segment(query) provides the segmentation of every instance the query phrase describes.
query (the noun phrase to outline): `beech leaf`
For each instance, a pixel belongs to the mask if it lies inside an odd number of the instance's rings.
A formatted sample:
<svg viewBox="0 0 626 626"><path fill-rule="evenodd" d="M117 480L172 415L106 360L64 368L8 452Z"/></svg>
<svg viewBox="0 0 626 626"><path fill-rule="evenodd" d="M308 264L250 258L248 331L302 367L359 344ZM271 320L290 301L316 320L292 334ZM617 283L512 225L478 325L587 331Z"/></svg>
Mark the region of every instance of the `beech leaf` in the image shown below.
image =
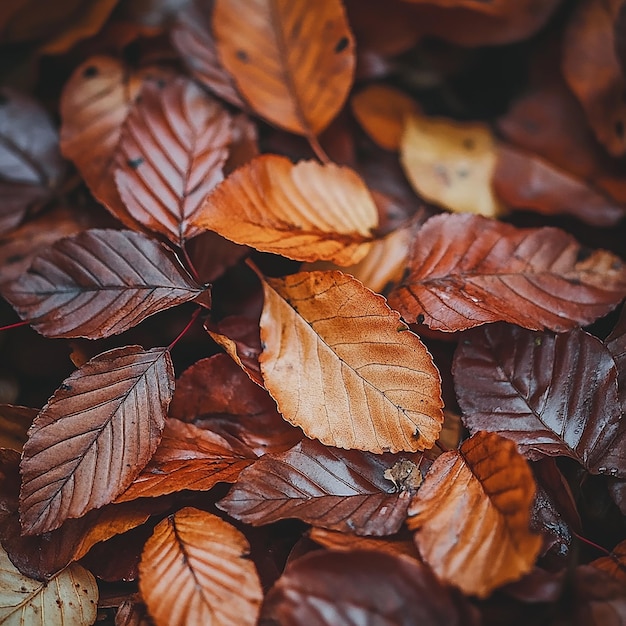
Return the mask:
<svg viewBox="0 0 626 626"><path fill-rule="evenodd" d="M160 347L145 351L138 345L114 349L96 356L66 379L35 420L24 448L21 470L23 482L20 497L21 522L24 534L35 534L55 529L66 519L79 517L91 509L98 508L112 501L125 490L148 462L157 447L174 387L173 369L168 350Z"/></svg>
<svg viewBox="0 0 626 626"><path fill-rule="evenodd" d="M121 333L136 325L150 315L193 299L203 293L203 288L195 284L182 266L174 261L162 245L138 232L92 229L58 241L35 257L28 272L4 288L3 294L22 318L28 320L37 331L48 337L83 337L95 339Z"/></svg>
<svg viewBox="0 0 626 626"><path fill-rule="evenodd" d="M416 530L415 540L422 557L433 569L440 579L457 586L465 593L485 598L497 587L520 578L532 568L541 548L542 538L529 531L530 512L535 490L534 478L528 464L517 451L514 443L495 434L480 432L464 442L458 451L446 452L436 459L410 506L408 524L410 529Z"/></svg>
<svg viewBox="0 0 626 626"><path fill-rule="evenodd" d="M457 331L496 321L505 321L534 330L548 329L559 332L590 323L613 309L626 296L626 266L619 258L602 249L588 254L570 235L556 228L518 229L513 226L474 215L441 215L430 219L418 232L413 244L408 276L389 296L390 305L398 309L407 321L421 320L431 328L447 332Z"/></svg>
<svg viewBox="0 0 626 626"><path fill-rule="evenodd" d="M72 564L47 582L37 581L22 575L9 559L4 549L0 546L0 622L6 626L22 626L26 624L30 626L68 625L89 626L95 622L97 614L98 588L95 578L89 571L77 564Z"/></svg>
<svg viewBox="0 0 626 626"><path fill-rule="evenodd" d="M0 404L0 448L8 448L21 452L23 446L27 439L27 432L33 420L39 411L32 408L8 404Z"/></svg>
<svg viewBox="0 0 626 626"><path fill-rule="evenodd" d="M320 527L363 535L388 535L398 531L405 518L410 496L411 489L397 490L384 475L398 459L390 455L380 456L353 450L346 451L327 447L314 440L304 439L293 448L283 453L267 454L243 471L227 496L217 506L237 519L253 525L268 524L285 518L297 518Z"/></svg>
<svg viewBox="0 0 626 626"><path fill-rule="evenodd" d="M341 265L356 263L367 254L372 236L371 232L378 224L378 213L373 199L364 183L354 171L333 164L323 165L313 161L306 161L293 165L287 158L275 155L264 155L254 159L234 172L211 193L193 222L196 227L215 231L234 242L248 245L260 251L269 252L304 261L329 260Z"/></svg>
<svg viewBox="0 0 626 626"><path fill-rule="evenodd" d="M579 329L558 335L528 331L514 326L498 324L472 331L460 344L454 360L453 371L458 402L463 412L463 421L472 433L481 430L494 431L516 442L521 452L530 459L537 460L544 456L566 456L576 459L590 472L626 476L626 458L621 460L615 456L624 439L619 436L622 413L618 395L617 370L611 354L600 340Z"/></svg>
<svg viewBox="0 0 626 626"><path fill-rule="evenodd" d="M231 119L225 109L193 83L183 79L176 79L161 89L149 84L142 91L141 98L127 117L116 153L115 180L121 197L130 215L141 224L168 237L174 243L180 245L201 231L191 225L191 219L211 189L223 179L222 167L226 161L231 135Z"/></svg>
<svg viewBox="0 0 626 626"><path fill-rule="evenodd" d="M213 16L213 30L221 62L233 77L239 92L257 113L272 123L291 132L312 138L324 130L341 108L351 87L355 64L354 41L340 0L319 0L313 4L303 4L280 0L216 0Z"/></svg>
<svg viewBox="0 0 626 626"><path fill-rule="evenodd" d="M303 272L280 279L263 280L265 303L261 319L261 338L264 348L259 360L266 387L277 403L280 412L287 421L302 428L308 437L319 439L324 444L344 448L366 450L376 453L423 450L432 447L439 434L443 420L440 377L429 353L421 341L402 324L397 313L389 308L382 297L370 291L354 278L339 271Z"/></svg>
<svg viewBox="0 0 626 626"><path fill-rule="evenodd" d="M238 624L244 626L256 624L262 598L262 590L253 562L245 558L249 551L249 546L244 536L231 525L212 514L192 508L184 508L159 523L144 548L140 565L140 589L150 615L157 626L181 626L189 624Z"/></svg>

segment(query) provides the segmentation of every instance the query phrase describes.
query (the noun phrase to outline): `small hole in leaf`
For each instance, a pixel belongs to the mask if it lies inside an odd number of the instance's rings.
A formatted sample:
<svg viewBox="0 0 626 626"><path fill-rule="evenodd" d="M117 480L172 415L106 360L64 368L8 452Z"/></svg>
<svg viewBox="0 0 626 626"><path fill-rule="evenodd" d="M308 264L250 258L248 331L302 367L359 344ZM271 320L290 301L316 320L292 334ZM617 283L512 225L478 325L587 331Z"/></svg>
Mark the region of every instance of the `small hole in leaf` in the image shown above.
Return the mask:
<svg viewBox="0 0 626 626"><path fill-rule="evenodd" d="M347 48L349 43L349 39L348 38L344 36L338 42L335 47L335 51L336 53L340 53L341 52Z"/></svg>
<svg viewBox="0 0 626 626"><path fill-rule="evenodd" d="M619 120L615 122L615 132L620 139L624 139L624 123L620 120Z"/></svg>
<svg viewBox="0 0 626 626"><path fill-rule="evenodd" d="M127 161L127 165L133 169L137 169L144 161L143 157L138 157L134 159L128 159Z"/></svg>
<svg viewBox="0 0 626 626"><path fill-rule="evenodd" d="M237 50L236 54L237 58L243 62L248 62L249 58L247 53L243 50Z"/></svg>
<svg viewBox="0 0 626 626"><path fill-rule="evenodd" d="M96 76L98 75L98 71L97 67L93 66L88 66L83 72L83 77L87 78L91 78Z"/></svg>
<svg viewBox="0 0 626 626"><path fill-rule="evenodd" d="M417 316L416 322L417 321L418 324L422 324L424 321L425 320L425 316L421 313Z"/></svg>
<svg viewBox="0 0 626 626"><path fill-rule="evenodd" d="M67 391L72 391L72 386L64 383L60 386L60 390Z"/></svg>

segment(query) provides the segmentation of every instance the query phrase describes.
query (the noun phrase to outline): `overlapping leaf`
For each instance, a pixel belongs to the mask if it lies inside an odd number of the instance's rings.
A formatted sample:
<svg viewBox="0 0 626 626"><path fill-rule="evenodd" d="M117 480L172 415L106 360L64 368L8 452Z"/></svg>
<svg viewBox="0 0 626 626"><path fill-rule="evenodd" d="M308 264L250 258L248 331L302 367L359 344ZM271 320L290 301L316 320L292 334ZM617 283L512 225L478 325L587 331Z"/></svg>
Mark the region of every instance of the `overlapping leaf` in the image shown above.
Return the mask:
<svg viewBox="0 0 626 626"><path fill-rule="evenodd" d="M447 452L436 459L409 508L409 528L416 530L415 539L421 555L441 579L457 586L465 593L486 597L497 587L519 578L532 568L542 544L541 537L529 531L530 511L535 489L534 479L526 462L516 450L514 443L495 434L480 432L466 440L458 451Z"/></svg>
<svg viewBox="0 0 626 626"><path fill-rule="evenodd" d="M240 624L244 626L256 624L262 598L262 590L253 562L245 558L250 549L245 537L231 525L210 513L190 508L184 508L158 524L152 536L145 545L140 565L140 589L150 615L158 626L181 626L189 624Z"/></svg>
<svg viewBox="0 0 626 626"><path fill-rule="evenodd" d="M562 331L592 322L614 308L626 296L626 266L617 256L599 249L589 254L569 234L554 228L518 229L510 225L471 215L442 215L430 219L419 231L413 244L409 273L401 285L390 294L389 301L409 321L421 320L431 328L448 332L467 329L490 322L507 321L529 329Z"/></svg>
<svg viewBox="0 0 626 626"><path fill-rule="evenodd" d="M626 475L626 459L621 459L620 449L624 440L615 363L608 350L599 340L579 329L560 335L533 332L508 325L488 325L471 333L459 346L453 368L457 397L463 413L463 421L472 432L483 430L494 431L516 442L522 452L532 460L545 456L568 456L577 460L591 472Z"/></svg>
<svg viewBox="0 0 626 626"><path fill-rule="evenodd" d="M329 260L341 265L356 263L367 253L372 236L371 231L378 225L378 215L375 203L363 182L351 169L330 164L324 166L310 160L293 165L287 158L274 155L264 155L256 158L232 174L212 192L193 222L196 227L215 231L230 240L265 251L304 261Z"/></svg>
<svg viewBox="0 0 626 626"><path fill-rule="evenodd" d="M34 418L37 414L38 410L32 408L7 404L0 404L0 448L9 448L21 452L23 446L27 439L27 432Z"/></svg>
<svg viewBox="0 0 626 626"><path fill-rule="evenodd" d="M66 380L42 410L34 422L24 449L21 469L23 482L20 497L20 510L22 527L25 534L35 534L55 529L66 519L79 517L90 510L108 504L124 491L149 461L159 442L174 384L171 360L166 349L156 348L145 351L137 345L110 350L95 357Z"/></svg>
<svg viewBox="0 0 626 626"><path fill-rule="evenodd" d="M421 450L432 447L439 434L443 420L440 378L425 345L400 322L398 314L387 306L383 298L370 291L354 278L337 271L322 272L302 272L283 279L268 279L264 281L265 304L261 320L261 339L264 346L260 361L264 382L284 418L324 444L344 448L366 450L376 453Z"/></svg>
<svg viewBox="0 0 626 626"><path fill-rule="evenodd" d="M614 358L618 373L618 383L619 395L622 406L622 410L626 413L626 308L623 306L620 316L616 325L606 340L606 345L609 351Z"/></svg>
<svg viewBox="0 0 626 626"><path fill-rule="evenodd" d="M242 472L228 496L217 505L235 518L254 525L268 524L285 518L297 518L320 527L363 535L385 535L395 533L405 520L411 489L396 489L390 480L385 478L385 474L398 459L390 455L379 456L354 450L346 451L327 447L316 441L304 439L293 448L283 453L266 455Z"/></svg>
<svg viewBox="0 0 626 626"><path fill-rule="evenodd" d="M313 6L281 0L216 0L213 16L213 28L220 60L233 77L239 92L257 113L272 123L289 131L313 138L326 127L342 107L351 86L355 63L354 41L346 20L342 4L339 0L319 0Z"/></svg>
<svg viewBox="0 0 626 626"><path fill-rule="evenodd" d="M94 339L120 333L134 326L150 315L196 298L203 290L159 243L137 232L92 229L58 241L35 258L28 272L2 290L3 294L23 319L27 319L38 332L50 337L85 337Z"/></svg>
<svg viewBox="0 0 626 626"><path fill-rule="evenodd" d="M149 84L142 91L141 98L127 117L116 152L115 180L122 200L131 216L146 227L163 234L179 246L200 232L197 227L192 226L190 220L212 188L223 179L222 167L228 155L228 145L231 139L231 119L225 109L216 101L210 98L193 83L183 79L176 79L161 89Z"/></svg>

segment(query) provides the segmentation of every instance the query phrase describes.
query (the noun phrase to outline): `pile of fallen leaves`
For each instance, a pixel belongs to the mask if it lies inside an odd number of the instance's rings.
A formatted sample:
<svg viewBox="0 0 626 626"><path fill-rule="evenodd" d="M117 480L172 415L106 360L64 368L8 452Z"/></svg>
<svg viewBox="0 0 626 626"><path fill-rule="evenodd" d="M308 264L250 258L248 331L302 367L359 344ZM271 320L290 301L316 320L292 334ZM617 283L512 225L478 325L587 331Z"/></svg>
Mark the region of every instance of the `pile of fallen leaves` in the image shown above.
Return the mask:
<svg viewBox="0 0 626 626"><path fill-rule="evenodd" d="M626 294L626 2L622 0L170 0L6 0L0 9L0 293L0 347L0 622L10 624L198 625L202 624L338 626L352 624L626 624L626 314L619 308Z"/></svg>

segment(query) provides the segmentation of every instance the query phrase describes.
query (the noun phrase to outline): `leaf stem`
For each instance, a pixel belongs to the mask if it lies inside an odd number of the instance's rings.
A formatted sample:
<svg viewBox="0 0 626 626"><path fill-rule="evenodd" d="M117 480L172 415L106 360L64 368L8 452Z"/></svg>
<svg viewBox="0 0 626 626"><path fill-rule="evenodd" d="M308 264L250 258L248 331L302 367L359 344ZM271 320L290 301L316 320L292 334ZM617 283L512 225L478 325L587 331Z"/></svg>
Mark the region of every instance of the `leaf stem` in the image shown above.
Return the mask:
<svg viewBox="0 0 626 626"><path fill-rule="evenodd" d="M171 352L171 351L175 346L189 330L198 317L203 308L199 307L194 311L191 317L187 324L175 339L171 342L167 348L167 350Z"/></svg>
<svg viewBox="0 0 626 626"><path fill-rule="evenodd" d="M0 332L6 330L11 330L11 329L20 327L25 326L30 324L30 320L23 320L18 322L1 327L0 328Z"/></svg>
<svg viewBox="0 0 626 626"><path fill-rule="evenodd" d="M179 246L182 252L184 260L186 264L189 271L198 284L202 284L200 279L199 274L190 257L187 250L186 246L186 242L182 241Z"/></svg>
<svg viewBox="0 0 626 626"><path fill-rule="evenodd" d="M571 534L582 542L596 549L604 554L609 557L615 560L615 556L612 552L579 534L572 529L570 529Z"/></svg>
<svg viewBox="0 0 626 626"><path fill-rule="evenodd" d="M448 450L443 444L442 445L438 439L435 443L435 444L440 450L443 453L449 452L451 450Z"/></svg>
<svg viewBox="0 0 626 626"><path fill-rule="evenodd" d="M316 136L311 134L306 137L312 149L317 157L323 164L327 164L331 163L331 160L319 142Z"/></svg>

